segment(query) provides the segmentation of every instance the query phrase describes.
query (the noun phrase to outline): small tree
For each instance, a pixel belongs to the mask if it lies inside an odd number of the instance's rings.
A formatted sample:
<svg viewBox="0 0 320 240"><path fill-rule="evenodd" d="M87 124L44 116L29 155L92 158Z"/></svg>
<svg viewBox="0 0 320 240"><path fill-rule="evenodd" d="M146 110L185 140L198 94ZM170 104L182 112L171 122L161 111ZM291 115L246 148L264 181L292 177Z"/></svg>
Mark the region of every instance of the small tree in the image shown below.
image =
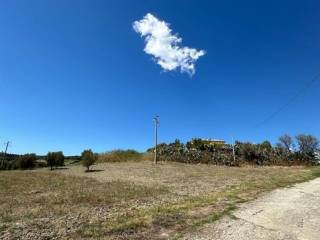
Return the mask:
<svg viewBox="0 0 320 240"><path fill-rule="evenodd" d="M55 164L54 164L56 168L60 166L64 166L64 159L65 159L64 155L62 151L58 151L60 152L55 152L54 154L55 160Z"/></svg>
<svg viewBox="0 0 320 240"><path fill-rule="evenodd" d="M46 159L48 167L49 165L52 171L53 169L54 165L55 167L55 162L56 158L55 157L55 153L51 152L48 152Z"/></svg>
<svg viewBox="0 0 320 240"><path fill-rule="evenodd" d="M47 160L47 166L50 166L51 170L53 170L53 167L57 167L56 168L60 166L64 166L64 159L65 159L64 155L62 151L58 151L60 152L49 152L47 155L46 162Z"/></svg>
<svg viewBox="0 0 320 240"><path fill-rule="evenodd" d="M81 155L82 159L82 165L87 168L86 171L89 171L90 170L90 166L91 166L96 162L97 156L93 153L91 149L87 150L84 150Z"/></svg>

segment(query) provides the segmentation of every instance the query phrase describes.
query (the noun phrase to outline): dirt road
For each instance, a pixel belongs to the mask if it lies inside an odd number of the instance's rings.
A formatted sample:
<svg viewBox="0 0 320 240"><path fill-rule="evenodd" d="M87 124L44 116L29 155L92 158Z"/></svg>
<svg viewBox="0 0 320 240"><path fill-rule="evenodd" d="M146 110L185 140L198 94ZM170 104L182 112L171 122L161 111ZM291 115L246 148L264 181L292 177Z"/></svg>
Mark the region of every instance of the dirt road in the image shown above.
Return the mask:
<svg viewBox="0 0 320 240"><path fill-rule="evenodd" d="M185 239L192 240L206 240L210 239L215 240L278 240L320 240L320 177L309 182L298 184L291 188L279 189L272 192L261 198L249 203L244 204L229 217L226 217L214 224L209 224L204 227L197 233L186 236Z"/></svg>

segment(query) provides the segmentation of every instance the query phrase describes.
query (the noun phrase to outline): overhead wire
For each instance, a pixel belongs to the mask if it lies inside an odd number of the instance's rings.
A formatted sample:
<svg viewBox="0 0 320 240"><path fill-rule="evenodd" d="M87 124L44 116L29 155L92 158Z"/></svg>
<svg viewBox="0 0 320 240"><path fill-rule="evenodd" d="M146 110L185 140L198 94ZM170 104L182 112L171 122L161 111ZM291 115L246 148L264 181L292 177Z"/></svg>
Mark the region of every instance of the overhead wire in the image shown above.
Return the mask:
<svg viewBox="0 0 320 240"><path fill-rule="evenodd" d="M286 102L278 108L268 116L262 121L256 125L256 128L260 127L265 124L271 120L283 111L300 97L304 95L311 87L316 82L320 79L320 73L316 75L312 78L312 79L299 89L299 91L294 95Z"/></svg>

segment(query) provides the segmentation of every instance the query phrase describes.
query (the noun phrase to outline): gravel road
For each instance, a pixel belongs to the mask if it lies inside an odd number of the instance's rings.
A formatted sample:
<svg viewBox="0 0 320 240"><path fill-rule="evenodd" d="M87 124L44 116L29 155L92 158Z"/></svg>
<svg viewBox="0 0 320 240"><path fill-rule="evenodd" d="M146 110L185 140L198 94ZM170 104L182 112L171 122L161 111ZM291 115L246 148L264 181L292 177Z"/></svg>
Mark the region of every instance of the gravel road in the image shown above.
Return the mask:
<svg viewBox="0 0 320 240"><path fill-rule="evenodd" d="M203 227L199 232L190 234L184 237L185 240L251 240L320 240L320 177L309 182L298 184L290 188L280 189L274 191L252 202L244 204L229 217L224 218L214 224L209 224Z"/></svg>

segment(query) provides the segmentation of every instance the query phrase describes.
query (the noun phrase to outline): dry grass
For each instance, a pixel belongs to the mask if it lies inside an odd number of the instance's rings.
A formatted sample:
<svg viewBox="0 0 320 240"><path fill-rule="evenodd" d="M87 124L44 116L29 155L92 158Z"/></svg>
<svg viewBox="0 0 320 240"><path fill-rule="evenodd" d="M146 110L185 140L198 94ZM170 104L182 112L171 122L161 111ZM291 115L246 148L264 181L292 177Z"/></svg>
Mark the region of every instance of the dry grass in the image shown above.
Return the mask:
<svg viewBox="0 0 320 240"><path fill-rule="evenodd" d="M75 166L68 169L52 172L44 169L35 171L22 171L0 172L0 237L18 238L23 236L30 239L58 238L141 239L151 239L175 237L185 232L217 219L236 207L239 203L253 199L265 192L278 187L283 187L319 176L319 169L313 168L291 167L235 168L200 165L189 165L174 163L159 164L155 166L148 162L129 162L119 163L97 164L94 169L101 171L86 173L81 166Z"/></svg>

